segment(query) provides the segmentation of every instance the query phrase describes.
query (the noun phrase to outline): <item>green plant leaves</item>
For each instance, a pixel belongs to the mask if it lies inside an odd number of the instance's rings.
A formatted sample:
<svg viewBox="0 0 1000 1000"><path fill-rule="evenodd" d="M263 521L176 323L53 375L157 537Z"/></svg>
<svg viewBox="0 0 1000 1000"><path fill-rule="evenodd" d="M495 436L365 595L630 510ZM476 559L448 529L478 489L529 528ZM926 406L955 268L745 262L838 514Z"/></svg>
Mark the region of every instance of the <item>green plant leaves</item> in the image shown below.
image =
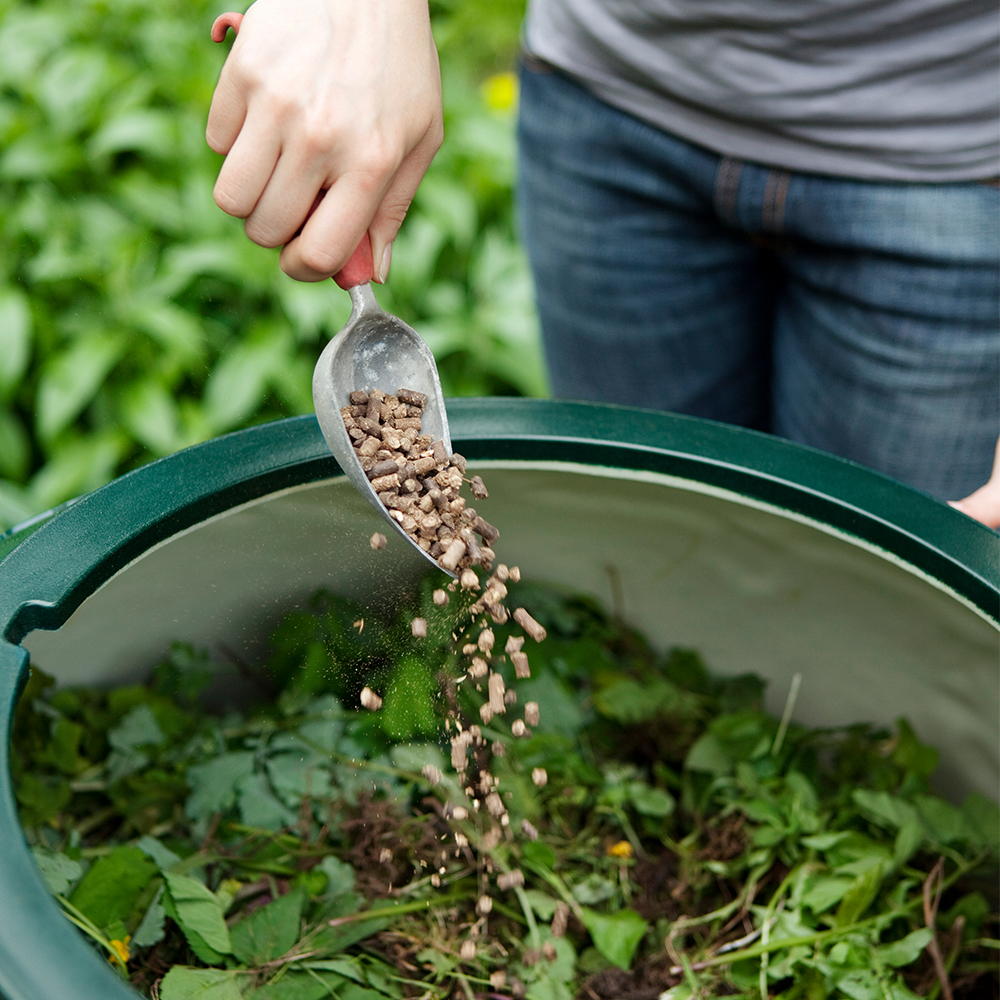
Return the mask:
<svg viewBox="0 0 1000 1000"><path fill-rule="evenodd" d="M237 975L228 971L216 969L202 969L176 966L169 970L160 985L160 1000L241 1000L241 992L239 988Z"/></svg>
<svg viewBox="0 0 1000 1000"><path fill-rule="evenodd" d="M581 919L589 932L596 948L613 964L622 969L628 969L636 950L644 935L648 926L647 922L634 910L626 909L610 914L601 913L585 907L581 911Z"/></svg>
<svg viewBox="0 0 1000 1000"><path fill-rule="evenodd" d="M39 384L37 402L37 429L44 441L51 442L80 412L92 399L111 368L121 359L126 347L125 338L96 329L74 342L66 352L53 357L46 367Z"/></svg>
<svg viewBox="0 0 1000 1000"><path fill-rule="evenodd" d="M177 922L195 953L204 961L211 964L218 963L224 955L232 952L232 943L219 900L206 886L192 878L167 871L164 875L167 891L163 899L166 913Z"/></svg>
<svg viewBox="0 0 1000 1000"><path fill-rule="evenodd" d="M21 379L28 364L32 338L32 319L27 297L18 288L0 286L0 357L4 358L0 369L0 399L6 398Z"/></svg>
<svg viewBox="0 0 1000 1000"><path fill-rule="evenodd" d="M117 920L124 920L128 917L140 894L157 873L157 868L140 849L132 846L119 846L95 862L70 895L69 901L99 927L105 927Z"/></svg>
<svg viewBox="0 0 1000 1000"><path fill-rule="evenodd" d="M302 888L296 889L256 910L231 928L232 953L241 961L254 966L263 964L286 954L299 939L302 913L306 900L306 893Z"/></svg>

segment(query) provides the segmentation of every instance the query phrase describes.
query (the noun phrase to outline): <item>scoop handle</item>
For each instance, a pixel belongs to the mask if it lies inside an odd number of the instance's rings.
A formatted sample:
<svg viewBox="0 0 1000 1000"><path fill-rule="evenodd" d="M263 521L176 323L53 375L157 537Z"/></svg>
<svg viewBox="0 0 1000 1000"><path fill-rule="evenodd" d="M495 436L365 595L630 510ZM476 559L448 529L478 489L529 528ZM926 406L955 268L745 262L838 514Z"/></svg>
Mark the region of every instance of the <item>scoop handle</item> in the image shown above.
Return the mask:
<svg viewBox="0 0 1000 1000"><path fill-rule="evenodd" d="M343 268L333 276L333 280L343 289L348 290L354 287L370 282L374 276L374 270L373 255L369 233L366 231L357 247Z"/></svg>

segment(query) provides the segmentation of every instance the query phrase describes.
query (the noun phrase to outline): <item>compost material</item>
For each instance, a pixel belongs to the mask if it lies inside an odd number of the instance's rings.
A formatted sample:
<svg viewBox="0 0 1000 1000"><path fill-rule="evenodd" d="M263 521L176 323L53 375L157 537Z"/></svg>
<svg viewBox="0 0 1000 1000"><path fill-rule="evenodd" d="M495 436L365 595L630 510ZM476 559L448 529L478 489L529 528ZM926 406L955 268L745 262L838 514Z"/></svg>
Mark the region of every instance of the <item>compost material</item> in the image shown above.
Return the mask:
<svg viewBox="0 0 1000 1000"><path fill-rule="evenodd" d="M12 760L22 822L42 871L66 912L125 978L158 1000L322 1000L489 998L645 1000L708 997L990 998L996 996L998 808L978 795L951 806L928 789L938 756L902 720L892 732L862 725L816 732L761 711L762 682L753 677L713 678L690 650L658 655L636 634L585 599L500 579L510 606L523 609L544 636L530 646L530 676L518 677L514 656L526 655L524 625L491 620L483 592L433 577L389 619L325 593L276 629L267 663L218 662L258 694L256 708L230 704L210 713L200 693L213 675L206 655L178 645L145 685L111 689L57 689L35 669L16 717Z"/></svg>

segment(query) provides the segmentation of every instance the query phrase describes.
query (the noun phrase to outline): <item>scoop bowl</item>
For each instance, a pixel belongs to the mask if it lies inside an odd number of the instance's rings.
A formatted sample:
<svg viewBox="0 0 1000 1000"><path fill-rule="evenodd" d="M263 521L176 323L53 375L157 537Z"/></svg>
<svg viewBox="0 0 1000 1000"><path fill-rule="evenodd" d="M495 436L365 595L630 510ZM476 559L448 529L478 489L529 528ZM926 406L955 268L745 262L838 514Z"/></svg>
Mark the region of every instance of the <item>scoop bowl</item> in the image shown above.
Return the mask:
<svg viewBox="0 0 1000 1000"><path fill-rule="evenodd" d="M410 538L377 497L355 451L341 415L341 407L348 405L350 391L380 389L390 395L402 388L418 391L428 397L422 419L422 431L443 441L450 454L452 448L446 410L434 356L424 341L411 327L378 306L370 282L349 287L353 308L348 322L324 349L315 367L313 378L313 399L318 422L327 444L346 476L380 513L393 530L436 567L438 563Z"/></svg>

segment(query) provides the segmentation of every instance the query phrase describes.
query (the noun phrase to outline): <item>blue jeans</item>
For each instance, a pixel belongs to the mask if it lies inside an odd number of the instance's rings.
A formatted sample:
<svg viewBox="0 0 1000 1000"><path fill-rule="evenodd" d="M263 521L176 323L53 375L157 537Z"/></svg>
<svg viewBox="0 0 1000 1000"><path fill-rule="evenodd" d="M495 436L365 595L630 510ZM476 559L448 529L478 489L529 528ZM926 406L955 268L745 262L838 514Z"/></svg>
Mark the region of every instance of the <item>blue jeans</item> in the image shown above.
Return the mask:
<svg viewBox="0 0 1000 1000"><path fill-rule="evenodd" d="M761 429L846 457L947 500L962 497L988 480L1000 421L1000 191L986 184L891 184L800 174L724 157L676 138L604 103L561 73L524 66L521 73L519 194L522 231L534 274L551 385L556 396L659 408Z"/></svg>

